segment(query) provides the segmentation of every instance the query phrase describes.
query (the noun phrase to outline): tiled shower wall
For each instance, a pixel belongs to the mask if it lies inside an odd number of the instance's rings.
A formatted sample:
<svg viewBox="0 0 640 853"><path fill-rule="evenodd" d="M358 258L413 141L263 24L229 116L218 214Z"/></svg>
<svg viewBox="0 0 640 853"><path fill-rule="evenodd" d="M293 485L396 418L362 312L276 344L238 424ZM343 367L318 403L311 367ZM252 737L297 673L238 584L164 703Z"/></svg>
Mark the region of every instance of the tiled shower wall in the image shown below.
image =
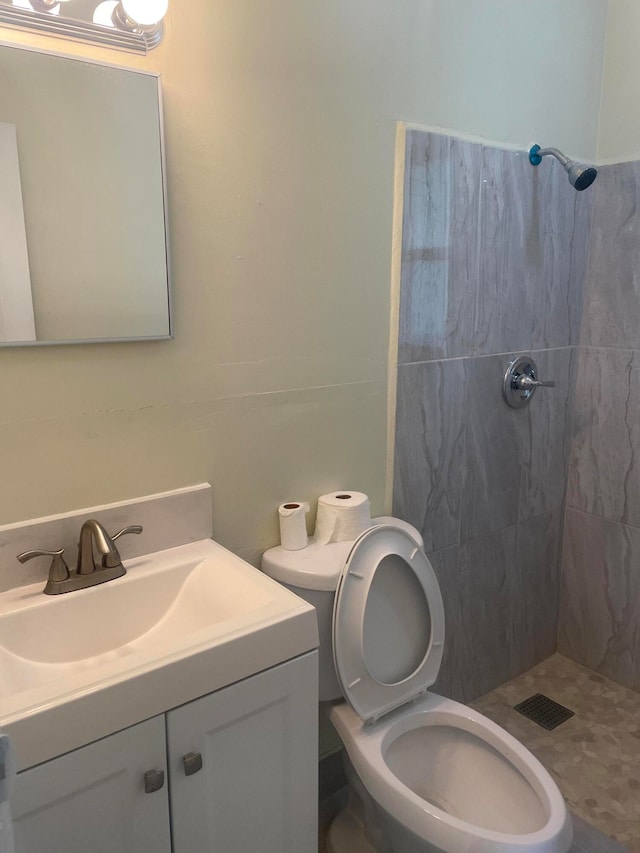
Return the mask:
<svg viewBox="0 0 640 853"><path fill-rule="evenodd" d="M442 588L447 620L447 640L441 676L434 689L454 698L468 702L535 664L556 650L560 581L560 542L562 513L570 445L571 379L580 332L582 293L588 254L592 194L572 192L563 170L546 161L534 170L524 154L412 129L407 133L394 489L394 512L420 528ZM534 355L542 377L556 380L555 389L540 389L529 407L515 411L504 403L500 389L507 362L522 351Z"/></svg>
<svg viewBox="0 0 640 853"><path fill-rule="evenodd" d="M575 406L575 423L568 485L563 560L563 586L559 638L559 651L635 690L640 690L640 162L601 167L595 190L594 209Z"/></svg>

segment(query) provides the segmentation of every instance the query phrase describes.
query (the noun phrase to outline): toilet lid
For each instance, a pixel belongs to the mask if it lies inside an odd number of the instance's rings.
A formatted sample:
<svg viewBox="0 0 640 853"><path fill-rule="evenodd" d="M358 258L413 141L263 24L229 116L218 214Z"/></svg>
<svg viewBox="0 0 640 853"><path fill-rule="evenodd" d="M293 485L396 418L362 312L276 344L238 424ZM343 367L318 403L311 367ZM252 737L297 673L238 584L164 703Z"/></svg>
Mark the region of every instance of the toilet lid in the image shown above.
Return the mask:
<svg viewBox="0 0 640 853"><path fill-rule="evenodd" d="M333 615L333 646L335 667L345 697L363 721L370 722L424 693L436 680L442 659L444 639L444 610L439 586L434 570L423 551L406 531L386 525L368 529L356 540L343 569L336 593Z"/></svg>

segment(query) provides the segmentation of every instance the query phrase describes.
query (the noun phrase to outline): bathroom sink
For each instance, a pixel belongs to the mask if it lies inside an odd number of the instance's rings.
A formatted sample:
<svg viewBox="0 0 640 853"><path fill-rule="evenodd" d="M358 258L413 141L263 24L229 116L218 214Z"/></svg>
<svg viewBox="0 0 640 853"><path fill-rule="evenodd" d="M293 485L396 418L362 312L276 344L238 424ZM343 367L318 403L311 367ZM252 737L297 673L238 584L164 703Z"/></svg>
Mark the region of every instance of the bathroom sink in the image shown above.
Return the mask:
<svg viewBox="0 0 640 853"><path fill-rule="evenodd" d="M259 584L239 566L232 563L223 574L214 558L181 558L166 551L168 556L157 560L140 558L131 562L128 575L107 584L67 594L59 598L42 595L41 588L20 594L0 615L0 655L7 653L24 661L24 674L28 674L28 662L53 665L84 664L90 668L114 655L125 656L146 648L179 641L182 637L258 610L271 602L272 591ZM58 677L61 671L59 666L34 670L33 677L36 681L49 676ZM0 685L0 698L11 693L14 688L5 678Z"/></svg>
<svg viewBox="0 0 640 853"><path fill-rule="evenodd" d="M41 583L0 593L0 726L15 737L22 766L31 765L223 687L318 646L314 610L299 598L211 540L204 540L124 562L128 574L109 583L57 596L44 596Z"/></svg>

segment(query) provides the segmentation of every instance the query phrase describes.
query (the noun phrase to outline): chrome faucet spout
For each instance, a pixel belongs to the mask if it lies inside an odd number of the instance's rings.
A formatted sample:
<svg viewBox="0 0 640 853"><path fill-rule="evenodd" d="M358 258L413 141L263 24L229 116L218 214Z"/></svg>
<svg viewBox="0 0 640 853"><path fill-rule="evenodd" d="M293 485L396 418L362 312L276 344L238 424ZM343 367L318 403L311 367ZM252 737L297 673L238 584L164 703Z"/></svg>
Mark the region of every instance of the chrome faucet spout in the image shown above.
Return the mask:
<svg viewBox="0 0 640 853"><path fill-rule="evenodd" d="M112 567L120 562L120 558L113 541L101 523L94 519L89 519L83 523L80 534L78 551L77 574L82 575L92 574L98 567L94 558L94 543L99 556L105 566L104 559L110 559L108 565Z"/></svg>
<svg viewBox="0 0 640 853"><path fill-rule="evenodd" d="M78 549L77 575L88 575L102 569L115 569L122 566L122 560L119 552L114 542L121 536L127 534L140 534L143 528L139 525L132 525L124 528L112 536L109 535L101 523L95 519L89 519L82 524ZM99 558L99 566L94 560L94 544Z"/></svg>

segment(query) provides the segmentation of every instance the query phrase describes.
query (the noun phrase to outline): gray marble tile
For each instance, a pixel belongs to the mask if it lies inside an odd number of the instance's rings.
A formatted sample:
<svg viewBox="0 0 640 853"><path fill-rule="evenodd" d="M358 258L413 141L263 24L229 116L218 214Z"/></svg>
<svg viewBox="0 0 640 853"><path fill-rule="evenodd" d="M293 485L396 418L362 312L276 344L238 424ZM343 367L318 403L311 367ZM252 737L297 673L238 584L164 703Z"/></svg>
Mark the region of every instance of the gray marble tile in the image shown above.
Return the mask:
<svg viewBox="0 0 640 853"><path fill-rule="evenodd" d="M469 702L508 680L521 670L515 658L520 621L519 616L520 608L513 606L520 600L516 567L516 527L510 527L461 544L458 553L459 620L456 629L456 665L464 693L462 701Z"/></svg>
<svg viewBox="0 0 640 853"><path fill-rule="evenodd" d="M482 146L453 138L450 151L451 167L449 248L449 265L446 326L447 356L471 355L475 348L475 336L474 325L476 292L478 285L479 247L480 231L479 222Z"/></svg>
<svg viewBox="0 0 640 853"><path fill-rule="evenodd" d="M478 198L479 194L481 146L451 137L415 130L407 132L399 338L399 362L403 363L463 355L470 352L477 269Z"/></svg>
<svg viewBox="0 0 640 853"><path fill-rule="evenodd" d="M640 530L569 509L566 513L562 565L563 569L559 635L559 651L584 665L634 690L640 690L640 551Z"/></svg>
<svg viewBox="0 0 640 853"><path fill-rule="evenodd" d="M565 172L557 164L545 161L537 170L530 165L526 154L467 142L451 137L415 130L407 133L399 343L399 363L528 349L557 348L577 344L580 328L583 286L586 271L593 195L568 191Z"/></svg>
<svg viewBox="0 0 640 853"><path fill-rule="evenodd" d="M640 161L602 167L594 187L595 199L589 263L586 287L582 344L592 346L611 346L640 350L640 221Z"/></svg>
<svg viewBox="0 0 640 853"><path fill-rule="evenodd" d="M394 512L420 529L425 539L427 551L437 550L560 508L563 502L569 447L571 353L570 349L535 353L541 375L555 378L557 385L554 389L540 389L527 409L511 410L502 399L502 376L511 356L496 356L462 360L457 359L398 366L398 382L394 494Z"/></svg>
<svg viewBox="0 0 640 853"><path fill-rule="evenodd" d="M117 542L123 560L212 537L212 508L211 487L209 483L100 506L84 508L61 514L0 526L0 593L12 588L47 580L49 560L42 558L21 565L16 559L17 554L30 549L56 550L62 547L66 549L65 558L70 567L75 565L78 538L82 522L89 518L98 519L112 533L130 524L141 524L144 529L141 535L124 537Z"/></svg>
<svg viewBox="0 0 640 853"><path fill-rule="evenodd" d="M581 348L576 391L572 449L567 498L570 507L624 523L640 527L640 471L636 451L640 444L640 357L637 352L625 350Z"/></svg>
<svg viewBox="0 0 640 853"><path fill-rule="evenodd" d="M530 668L556 652L560 590L560 553L562 512L559 510L519 523L517 529L516 560L519 587L517 596L512 605L519 613L519 626L515 636L515 662L520 672Z"/></svg>
<svg viewBox="0 0 640 853"><path fill-rule="evenodd" d="M523 435L522 460L522 476L519 506L519 520L536 517L560 508L564 500L571 446L571 419L577 360L577 349L573 348L536 352L534 357L539 371L539 378L556 382L555 388L542 388L537 390L532 400L522 413L527 422Z"/></svg>
<svg viewBox="0 0 640 853"><path fill-rule="evenodd" d="M469 701L546 658L556 651L560 579L559 560L561 513L557 511L505 530L428 555L440 584L445 609L446 627L445 651L439 678L433 688L435 692L463 702Z"/></svg>
<svg viewBox="0 0 640 853"><path fill-rule="evenodd" d="M466 428L465 473L461 505L461 519L460 540L464 541L517 523L518 519L522 461L522 451L528 419L525 410L515 410L507 406L502 397L502 381L505 369L512 356L493 356L465 360L465 406Z"/></svg>
<svg viewBox="0 0 640 853"><path fill-rule="evenodd" d="M477 353L486 353L563 347L577 343L580 330L582 291L587 260L591 201L588 194L573 192L567 185L566 175L559 164L545 161L538 169L531 166L526 153L510 151L484 146L483 153L480 211L480 253L475 315L475 341Z"/></svg>
<svg viewBox="0 0 640 853"><path fill-rule="evenodd" d="M425 540L425 550L429 552L457 543L459 538L460 506L464 462L463 451L465 410L464 364L461 359L398 366L398 373L393 514L410 522L420 530Z"/></svg>
<svg viewBox="0 0 640 853"><path fill-rule="evenodd" d="M458 648L460 632L461 609L460 604L460 592L458 574L458 547L454 546L431 554L429 558L438 579L443 600L445 615L445 647L439 677L431 689L436 693L458 701L464 701L465 692L463 672L460 666Z"/></svg>
<svg viewBox="0 0 640 853"><path fill-rule="evenodd" d="M459 701L468 702L541 661L556 651L560 577L559 554L561 513L558 511L510 528L429 555L440 585L445 608L446 628L445 652L439 678L432 690Z"/></svg>

